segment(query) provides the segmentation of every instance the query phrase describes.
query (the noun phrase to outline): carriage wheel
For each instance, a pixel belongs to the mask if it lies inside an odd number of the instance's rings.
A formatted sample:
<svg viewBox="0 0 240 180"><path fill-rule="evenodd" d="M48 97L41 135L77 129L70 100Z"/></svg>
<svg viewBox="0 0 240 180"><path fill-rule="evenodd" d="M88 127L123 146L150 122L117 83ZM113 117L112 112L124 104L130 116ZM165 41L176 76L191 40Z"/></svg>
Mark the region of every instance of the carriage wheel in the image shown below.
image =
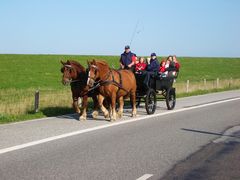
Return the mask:
<svg viewBox="0 0 240 180"><path fill-rule="evenodd" d="M157 98L156 100L156 94L154 90L153 89L149 89L146 94L145 103L145 108L147 112L147 114L152 114L154 113L156 109L156 105L157 101L156 102Z"/></svg>
<svg viewBox="0 0 240 180"><path fill-rule="evenodd" d="M176 97L175 88L169 88L167 91L166 97L166 101L167 109L170 110L174 109L176 102Z"/></svg>

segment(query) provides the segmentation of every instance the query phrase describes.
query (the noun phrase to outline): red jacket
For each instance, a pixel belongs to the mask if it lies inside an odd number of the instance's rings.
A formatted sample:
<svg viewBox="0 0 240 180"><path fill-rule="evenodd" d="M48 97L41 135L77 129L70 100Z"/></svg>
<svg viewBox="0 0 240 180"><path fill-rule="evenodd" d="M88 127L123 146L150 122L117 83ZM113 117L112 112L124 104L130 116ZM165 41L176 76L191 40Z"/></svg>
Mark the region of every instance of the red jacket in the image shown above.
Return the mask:
<svg viewBox="0 0 240 180"><path fill-rule="evenodd" d="M146 69L147 65L146 63L140 63L140 62L136 64L136 66L135 70L138 71L142 70L142 71Z"/></svg>
<svg viewBox="0 0 240 180"><path fill-rule="evenodd" d="M180 68L180 63L178 61L177 63L176 61L175 66L177 70L178 72Z"/></svg>
<svg viewBox="0 0 240 180"><path fill-rule="evenodd" d="M165 66L166 64L165 60L164 62L163 60L160 65L159 72L165 72L166 70Z"/></svg>
<svg viewBox="0 0 240 180"><path fill-rule="evenodd" d="M132 61L132 63L133 61L135 65L136 61L136 56L134 54L131 59Z"/></svg>

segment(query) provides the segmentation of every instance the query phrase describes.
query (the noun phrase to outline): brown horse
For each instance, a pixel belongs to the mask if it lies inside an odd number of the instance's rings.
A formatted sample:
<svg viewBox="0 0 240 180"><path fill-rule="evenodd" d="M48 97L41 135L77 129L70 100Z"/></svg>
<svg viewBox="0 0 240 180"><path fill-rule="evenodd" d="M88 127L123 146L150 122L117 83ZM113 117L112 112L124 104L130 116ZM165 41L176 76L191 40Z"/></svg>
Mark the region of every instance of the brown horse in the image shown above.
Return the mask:
<svg viewBox="0 0 240 180"><path fill-rule="evenodd" d="M87 85L87 81L88 75L85 69L81 64L76 61L73 60L69 61L69 60L66 62L61 62L63 66L61 69L61 71L63 74L62 78L62 82L65 86L66 85L70 84L71 86L72 95L73 103L73 108L74 108L76 112L80 114L79 120L86 120L87 115L86 111L88 103L88 91L89 89ZM97 112L98 106L97 98L95 94L93 94L92 97L94 105L94 111L92 114L94 117L97 116ZM78 102L79 98L82 98L82 106L80 110Z"/></svg>
<svg viewBox="0 0 240 180"><path fill-rule="evenodd" d="M134 75L131 71L127 70L119 70L119 71L112 69L109 68L108 64L104 61L98 61L92 60L94 61L88 62L89 67L89 71L87 84L91 87L94 87L94 84L99 86L99 91L100 95L98 97L98 102L100 107L103 112L105 117L108 117L109 113L105 107L103 105L103 100L107 98L107 101L111 103L110 109L110 119L112 120L116 120L116 116L118 113L118 117L121 118L123 113L124 99L130 96L130 98L132 105L132 116L136 116L136 80ZM116 103L117 99L119 102L119 110L117 114L116 113Z"/></svg>

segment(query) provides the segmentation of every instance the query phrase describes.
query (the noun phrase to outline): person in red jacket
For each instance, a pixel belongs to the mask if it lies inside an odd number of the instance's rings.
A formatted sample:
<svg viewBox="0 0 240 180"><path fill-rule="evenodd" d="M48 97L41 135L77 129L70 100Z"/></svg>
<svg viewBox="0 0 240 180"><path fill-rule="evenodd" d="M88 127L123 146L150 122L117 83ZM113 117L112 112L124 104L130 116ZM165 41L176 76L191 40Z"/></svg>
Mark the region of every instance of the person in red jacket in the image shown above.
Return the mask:
<svg viewBox="0 0 240 180"><path fill-rule="evenodd" d="M166 66L166 61L167 60L163 59L160 64L160 67L159 72L162 73L166 71L165 64Z"/></svg>
<svg viewBox="0 0 240 180"><path fill-rule="evenodd" d="M135 68L136 72L142 71L146 70L147 64L145 63L145 59L142 57L141 56L138 63L136 63L136 67Z"/></svg>
<svg viewBox="0 0 240 180"><path fill-rule="evenodd" d="M176 71L179 71L180 67L180 64L177 60L177 58L175 54L173 57L173 61L175 64Z"/></svg>

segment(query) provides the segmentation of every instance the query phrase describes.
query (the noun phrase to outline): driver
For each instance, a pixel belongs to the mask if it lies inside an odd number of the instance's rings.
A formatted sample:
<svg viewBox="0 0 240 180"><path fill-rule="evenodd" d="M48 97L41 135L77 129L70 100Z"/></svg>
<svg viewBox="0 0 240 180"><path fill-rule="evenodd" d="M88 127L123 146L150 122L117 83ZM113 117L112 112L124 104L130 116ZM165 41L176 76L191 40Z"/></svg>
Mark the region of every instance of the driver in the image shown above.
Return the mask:
<svg viewBox="0 0 240 180"><path fill-rule="evenodd" d="M121 54L120 61L120 68L123 69L128 69L134 71L134 69L136 58L136 54L135 54L130 51L130 47L131 46L127 45L126 44L124 53Z"/></svg>

